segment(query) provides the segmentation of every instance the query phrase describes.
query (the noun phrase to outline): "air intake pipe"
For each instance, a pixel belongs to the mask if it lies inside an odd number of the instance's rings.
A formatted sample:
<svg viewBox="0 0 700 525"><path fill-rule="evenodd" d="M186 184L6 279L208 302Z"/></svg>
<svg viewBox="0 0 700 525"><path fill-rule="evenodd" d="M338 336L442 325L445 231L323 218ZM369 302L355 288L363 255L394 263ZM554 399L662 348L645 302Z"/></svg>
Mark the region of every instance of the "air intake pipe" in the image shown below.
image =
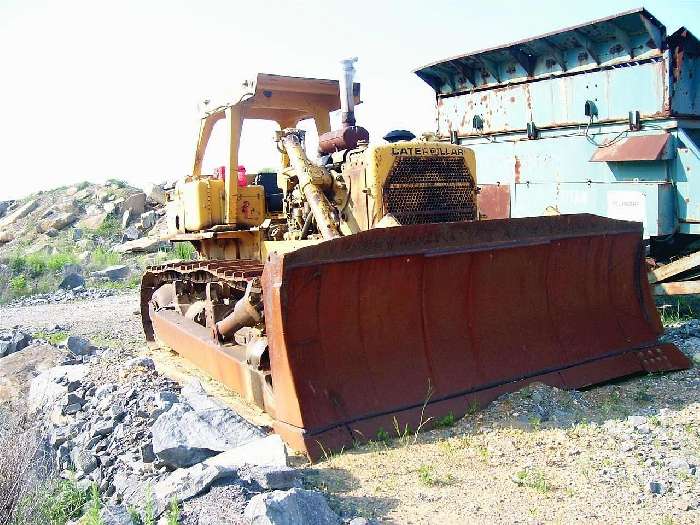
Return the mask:
<svg viewBox="0 0 700 525"><path fill-rule="evenodd" d="M343 129L354 126L356 122L354 114L354 95L353 91L354 73L354 64L357 60L357 56L349 59L340 61L344 70L339 82L341 109L341 121Z"/></svg>

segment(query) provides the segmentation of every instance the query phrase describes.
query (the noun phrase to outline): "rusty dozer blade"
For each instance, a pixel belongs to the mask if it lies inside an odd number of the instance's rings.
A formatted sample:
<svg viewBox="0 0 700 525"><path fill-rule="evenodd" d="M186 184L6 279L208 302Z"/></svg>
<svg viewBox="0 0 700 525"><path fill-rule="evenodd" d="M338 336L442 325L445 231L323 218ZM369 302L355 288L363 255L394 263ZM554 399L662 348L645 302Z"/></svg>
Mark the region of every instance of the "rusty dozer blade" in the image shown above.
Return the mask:
<svg viewBox="0 0 700 525"><path fill-rule="evenodd" d="M677 370L691 366L687 358L672 344L658 344L657 337L663 330L649 290L644 267L641 224L586 215L563 216L408 226L371 230L281 255L273 254L263 272L264 309L275 404L275 429L292 447L315 458L325 452L377 437L378 430L413 428L450 413L459 418L472 407L482 406L505 392L518 390L534 380L562 388L578 388L641 372Z"/></svg>

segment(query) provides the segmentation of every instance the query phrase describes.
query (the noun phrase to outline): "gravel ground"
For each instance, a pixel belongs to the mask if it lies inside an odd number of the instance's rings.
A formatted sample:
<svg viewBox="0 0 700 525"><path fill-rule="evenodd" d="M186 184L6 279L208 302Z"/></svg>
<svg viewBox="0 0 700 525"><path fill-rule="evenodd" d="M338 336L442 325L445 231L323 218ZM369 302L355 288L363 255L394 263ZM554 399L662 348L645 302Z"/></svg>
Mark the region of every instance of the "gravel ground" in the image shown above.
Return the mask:
<svg viewBox="0 0 700 525"><path fill-rule="evenodd" d="M21 326L31 333L57 331L88 337L95 345L110 347L120 346L135 350L143 347L144 342L139 311L139 295L133 292L108 296L86 301L60 302L48 304L21 306L0 306L0 329Z"/></svg>
<svg viewBox="0 0 700 525"><path fill-rule="evenodd" d="M642 376L580 392L564 392L539 384L495 401L488 409L462 419L450 427L369 444L333 457L305 469L305 485L327 491L333 508L345 516L361 515L387 523L616 523L683 524L700 523L700 368L671 374ZM87 336L100 345L125 348L127 356L144 349L136 293L80 302L17 307L0 307L0 329L22 324L29 332L59 330ZM700 321L694 321L672 328L666 336L690 356L700 361ZM181 377L189 372L186 366L171 359Z"/></svg>

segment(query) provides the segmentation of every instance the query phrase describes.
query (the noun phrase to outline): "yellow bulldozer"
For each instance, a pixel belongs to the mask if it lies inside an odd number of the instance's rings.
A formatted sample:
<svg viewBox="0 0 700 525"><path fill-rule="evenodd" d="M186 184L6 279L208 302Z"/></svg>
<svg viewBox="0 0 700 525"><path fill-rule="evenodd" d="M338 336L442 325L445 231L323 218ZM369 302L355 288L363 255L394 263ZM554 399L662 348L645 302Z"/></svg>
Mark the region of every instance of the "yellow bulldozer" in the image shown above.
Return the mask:
<svg viewBox="0 0 700 525"><path fill-rule="evenodd" d="M148 268L141 282L141 312L147 340L158 340L272 415L275 429L292 448L315 459L323 453L377 437L378 432L429 426L439 418L450 414L455 417L536 380L562 388L577 388L636 373L680 369L690 364L674 345L657 342L662 329L646 278L641 224L585 214L483 221L479 214L478 169L486 170L469 148L448 142L417 140L407 132L390 132L382 143L370 143L368 131L355 124L354 108L360 101L360 86L353 81L353 61L344 61L340 81L258 74L232 102L208 109L203 116L191 175L177 183L167 207L172 242L192 242L201 257L196 261L177 261ZM278 171L246 176L254 183L242 186L237 176L242 125L246 119L264 119L280 125L275 140L282 161ZM228 168L215 174L202 174L202 160L214 126L220 120L228 130ZM318 162L310 160L305 148L305 134L296 127L304 119L313 119L319 134ZM341 108L342 128L330 131L330 113Z"/></svg>

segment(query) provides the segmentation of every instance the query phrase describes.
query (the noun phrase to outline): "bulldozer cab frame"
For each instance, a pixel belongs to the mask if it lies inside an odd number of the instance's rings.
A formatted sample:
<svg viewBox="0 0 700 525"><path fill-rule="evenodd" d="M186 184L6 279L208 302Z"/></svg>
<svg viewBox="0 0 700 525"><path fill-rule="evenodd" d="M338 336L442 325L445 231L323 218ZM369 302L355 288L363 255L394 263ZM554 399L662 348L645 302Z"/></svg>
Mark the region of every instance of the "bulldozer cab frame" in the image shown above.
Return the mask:
<svg viewBox="0 0 700 525"><path fill-rule="evenodd" d="M229 175L225 181L225 215L229 223L236 214L236 194L238 190L236 178L241 132L244 119L253 119L275 121L282 129L296 127L300 121L311 118L315 123L319 135L330 131L330 112L341 109L339 81L333 80L285 76L269 74L257 74L255 79L244 82L236 102L223 104L205 112L201 119L200 128L192 171L192 178L197 179L201 177L202 164L205 152L215 124L221 120L225 120L227 125L229 150L227 171ZM360 102L360 83L353 83L353 94L356 104ZM282 158L282 167L287 167L290 163L283 153Z"/></svg>

